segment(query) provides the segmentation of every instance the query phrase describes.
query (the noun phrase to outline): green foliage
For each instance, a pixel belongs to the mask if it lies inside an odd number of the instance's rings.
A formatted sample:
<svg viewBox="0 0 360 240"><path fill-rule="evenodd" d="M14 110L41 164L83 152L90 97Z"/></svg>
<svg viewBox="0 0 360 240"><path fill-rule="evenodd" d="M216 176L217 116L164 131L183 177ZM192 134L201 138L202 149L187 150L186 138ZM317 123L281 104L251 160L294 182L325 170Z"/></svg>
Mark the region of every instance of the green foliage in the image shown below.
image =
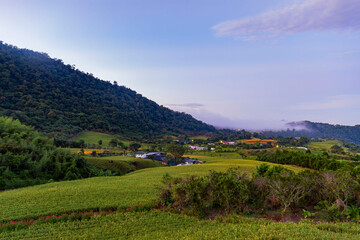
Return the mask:
<svg viewBox="0 0 360 240"><path fill-rule="evenodd" d="M232 210L236 210L241 211L249 198L249 190L246 183L248 181L242 173L231 168L227 173L211 171L210 174L204 177L191 176L187 176L180 178L171 178L167 173L163 178L162 183L159 187L159 200L162 205L189 209L189 213L202 217L211 209L222 209L229 213Z"/></svg>
<svg viewBox="0 0 360 240"><path fill-rule="evenodd" d="M140 147L141 149L141 144L137 143L131 143L129 146L129 150L132 151L137 151Z"/></svg>
<svg viewBox="0 0 360 240"><path fill-rule="evenodd" d="M99 169L107 169L117 174L115 175L123 175L132 171L148 168L156 167L160 167L164 166L159 162L150 160L151 159L136 159L132 157L116 156L112 156L114 157L103 157L91 158L87 158L87 160L90 165L95 167Z"/></svg>
<svg viewBox="0 0 360 240"><path fill-rule="evenodd" d="M187 114L176 112L162 106L123 86L119 86L96 78L92 75L80 71L69 65L65 65L60 59L51 59L48 55L0 43L0 115L11 116L53 137L64 139L83 130L90 129L114 133L129 137L148 138L170 134L201 133L214 132L215 128L195 119Z"/></svg>
<svg viewBox="0 0 360 240"><path fill-rule="evenodd" d="M341 154L345 154L345 153L344 149L340 146L339 145L335 145L331 147L330 150L332 153Z"/></svg>
<svg viewBox="0 0 360 240"><path fill-rule="evenodd" d="M360 238L360 232L358 224L349 222L343 223L324 223L320 222L315 224L310 221L290 222L277 222L268 220L234 216L218 217L213 220L202 220L195 218L177 214L173 214L162 211L147 211L122 211L106 214L89 215L79 214L83 218L79 220L74 219L50 222L37 222L28 227L10 228L0 233L1 239L86 239L171 239L192 239L196 240L205 239L243 239L247 240L258 239L299 239L316 240L320 239L345 240L355 240Z"/></svg>
<svg viewBox="0 0 360 240"><path fill-rule="evenodd" d="M314 217L315 215L315 213L311 213L311 212L304 209L303 208L303 213L302 214L305 219Z"/></svg>
<svg viewBox="0 0 360 240"><path fill-rule="evenodd" d="M267 162L282 164L289 164L317 170L335 170L346 167L346 162L340 162L334 159L329 159L329 154L321 155L309 154L309 153L297 151L278 150L272 154L262 154L257 156L257 160Z"/></svg>
<svg viewBox="0 0 360 240"><path fill-rule="evenodd" d="M5 117L0 117L0 190L15 188L44 183L48 182L49 179L57 180L72 180L90 176L90 170L85 159L77 154L71 154L63 150L54 147L53 142L49 139L40 136L38 132L34 131L33 128L23 125L17 120Z"/></svg>
<svg viewBox="0 0 360 240"><path fill-rule="evenodd" d="M344 213L347 217L349 219L354 220L358 220L356 221L360 220L360 208L356 206L350 205L352 206L348 206L344 212Z"/></svg>
<svg viewBox="0 0 360 240"><path fill-rule="evenodd" d="M307 145L310 141L310 139L305 136L302 136L298 139L297 139L294 137L287 137L279 138L277 143L283 146L292 146L303 147Z"/></svg>
<svg viewBox="0 0 360 240"><path fill-rule="evenodd" d="M158 167L143 169L118 177L100 177L71 181L58 182L13 190L0 193L0 221L6 219L16 219L34 217L54 213L59 213L84 209L114 207L118 208L129 207L132 205L155 206L156 198L156 191L155 184L159 184L163 175L168 172L171 176L177 177L189 175L205 176L211 170L222 171L226 171L230 168L236 167L240 167L242 171L250 173L255 172L256 166L260 166L261 162L251 160L233 159L235 158L223 159L219 157L207 157L199 159L206 160L206 164L199 164L186 166L170 167ZM113 160L115 164L117 157L111 157L98 158L102 160ZM302 169L292 166L285 167L299 172ZM124 161L124 156L118 159ZM129 157L129 161L134 158ZM238 156L235 152L234 156ZM268 164L273 166L276 164Z"/></svg>
<svg viewBox="0 0 360 240"><path fill-rule="evenodd" d="M359 198L357 194L357 190L360 186L359 182L347 172L318 172L304 171L297 174L280 166L276 166L270 167L263 164L256 168L256 171L251 178L237 169L230 169L226 172L216 172L212 171L206 176L199 177L193 176L187 176L179 178L164 177L162 184L159 188L159 202L180 210L187 211L192 214L203 216L207 213L214 212L241 212L245 210L262 211L261 209L281 210L284 215L290 209L303 209L304 214L308 217L312 216L306 208L313 208L317 204L322 204L323 206L317 206L317 209L326 213L326 219L331 220L340 220L345 216L343 210L348 209L346 214L353 218L357 218L358 209L354 207L346 208L352 205L359 207Z"/></svg>
<svg viewBox="0 0 360 240"><path fill-rule="evenodd" d="M185 153L186 151L185 147L182 145L173 143L167 146L167 148L168 152L176 159L174 160L180 160Z"/></svg>

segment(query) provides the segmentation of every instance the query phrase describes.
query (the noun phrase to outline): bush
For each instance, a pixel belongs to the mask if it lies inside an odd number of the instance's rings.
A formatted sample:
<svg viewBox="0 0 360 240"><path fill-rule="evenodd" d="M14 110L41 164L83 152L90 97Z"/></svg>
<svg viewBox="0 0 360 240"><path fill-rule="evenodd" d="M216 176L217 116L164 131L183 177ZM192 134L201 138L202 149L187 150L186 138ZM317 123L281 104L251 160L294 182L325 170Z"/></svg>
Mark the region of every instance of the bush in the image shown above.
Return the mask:
<svg viewBox="0 0 360 240"><path fill-rule="evenodd" d="M318 172L306 170L297 174L280 166L271 167L267 165L261 164L251 178L237 169L231 169L226 172L218 172L212 171L205 177L187 176L180 178L173 178L168 175L163 176L162 184L159 187L159 204L168 207L187 212L202 217L209 213L218 212L216 213L247 212L263 212L263 209L274 210L280 210L284 214L290 209L294 211L298 211L302 210L305 217L312 217L309 211L315 209L327 219L332 220L342 219L346 216L350 219L358 219L360 214L359 205L360 201L358 191L360 187L356 177L347 172Z"/></svg>

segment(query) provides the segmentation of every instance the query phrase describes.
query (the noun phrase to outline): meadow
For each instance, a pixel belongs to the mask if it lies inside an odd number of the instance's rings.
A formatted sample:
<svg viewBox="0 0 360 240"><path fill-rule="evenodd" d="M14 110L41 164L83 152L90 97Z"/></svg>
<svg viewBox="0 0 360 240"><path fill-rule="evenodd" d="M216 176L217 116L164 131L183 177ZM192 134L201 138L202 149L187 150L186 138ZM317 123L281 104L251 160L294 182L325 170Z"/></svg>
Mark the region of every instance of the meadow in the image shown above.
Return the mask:
<svg viewBox="0 0 360 240"><path fill-rule="evenodd" d="M358 225L351 223L321 223L315 224L308 221L297 223L279 223L268 220L242 217L235 217L228 219L202 220L192 217L175 214L160 210L156 210L157 191L156 187L165 173L175 176L193 175L206 175L210 170L225 171L232 167L239 167L242 171L252 174L262 162L237 158L235 155L211 156L198 153L195 157L207 163L196 165L150 168L140 170L118 177L98 177L73 181L57 182L2 192L0 194L0 222L7 223L11 220L27 219L56 214L97 210L120 209L116 213L103 215L95 215L88 219L69 221L34 223L29 227L0 231L0 238L9 239L50 239L92 239L101 238L160 239L217 239L221 238L264 239L304 238L313 239L359 239L360 231ZM301 168L290 166L284 166L299 173ZM140 207L140 211L125 211L134 207Z"/></svg>
<svg viewBox="0 0 360 240"><path fill-rule="evenodd" d="M35 224L29 228L21 229L14 231L7 231L0 233L0 238L7 239L120 239L265 239L335 239L359 239L360 235L360 229L357 224L347 223L319 223L315 224L309 221L279 223L268 220L243 217L232 217L223 219L207 220L200 220L196 218L174 214L158 210L151 211L129 212L118 212L106 215L97 215L89 219L85 219L80 221L70 221L53 223Z"/></svg>
<svg viewBox="0 0 360 240"><path fill-rule="evenodd" d="M119 136L104 133L89 131L85 131L81 133L73 139L71 140L73 141L80 142L78 141L82 140L86 143L84 144L94 145L98 145L99 140L102 140L102 146L107 147L109 146L109 142L113 139L119 139ZM120 139L125 145L129 145L131 142L127 140L123 139L120 138Z"/></svg>
<svg viewBox="0 0 360 240"><path fill-rule="evenodd" d="M330 151L330 148L335 145L343 146L342 145L342 143L340 141L336 140L326 140L328 141L320 142L310 142L308 145L309 148L311 149L323 151ZM346 148L344 148L345 152L346 152L349 150Z"/></svg>
<svg viewBox="0 0 360 240"><path fill-rule="evenodd" d="M197 158L208 161L204 164L169 167L149 168L136 171L123 176L113 177L98 177L72 181L56 182L24 188L7 191L0 193L0 221L5 220L13 220L40 216L48 214L74 211L97 208L101 209L112 208L124 208L134 205L139 205L154 206L156 197L156 186L160 181L164 174L168 173L172 176L197 175L206 175L210 170L225 171L232 167L240 167L244 172L253 173L262 162L252 160L234 159L219 159L215 158L198 156ZM298 172L301 168L290 166L285 167Z"/></svg>
<svg viewBox="0 0 360 240"><path fill-rule="evenodd" d="M101 169L105 169L113 171L119 171L123 173L127 173L132 170L136 170L155 167L160 167L165 166L160 163L161 162L151 160L149 159L141 159L132 157L124 156L111 156L107 157L87 157L87 159L88 163L97 168Z"/></svg>

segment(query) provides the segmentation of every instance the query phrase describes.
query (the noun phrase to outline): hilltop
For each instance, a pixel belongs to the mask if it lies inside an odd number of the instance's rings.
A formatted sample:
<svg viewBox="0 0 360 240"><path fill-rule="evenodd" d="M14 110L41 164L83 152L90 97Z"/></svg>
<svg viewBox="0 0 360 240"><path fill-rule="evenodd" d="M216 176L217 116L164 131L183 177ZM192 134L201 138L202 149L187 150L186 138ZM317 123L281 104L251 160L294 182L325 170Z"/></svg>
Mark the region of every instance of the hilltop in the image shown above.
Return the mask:
<svg viewBox="0 0 360 240"><path fill-rule="evenodd" d="M360 125L350 126L327 124L329 123L322 123L307 121L303 121L299 122L292 122L287 124L288 129L281 131L266 131L262 133L266 136L272 136L287 137L291 136L296 137L305 136L313 138L332 138L349 142L357 144L360 144Z"/></svg>
<svg viewBox="0 0 360 240"><path fill-rule="evenodd" d="M83 130L90 129L118 134L131 138L151 138L170 134L174 135L185 134L193 135L203 133L215 132L215 127L194 119L191 115L170 110L142 96L129 88L98 79L91 74L82 72L73 66L64 64L62 60L50 58L47 54L19 48L0 42L0 116L9 116L19 120L26 125L31 125L48 136L64 139Z"/></svg>

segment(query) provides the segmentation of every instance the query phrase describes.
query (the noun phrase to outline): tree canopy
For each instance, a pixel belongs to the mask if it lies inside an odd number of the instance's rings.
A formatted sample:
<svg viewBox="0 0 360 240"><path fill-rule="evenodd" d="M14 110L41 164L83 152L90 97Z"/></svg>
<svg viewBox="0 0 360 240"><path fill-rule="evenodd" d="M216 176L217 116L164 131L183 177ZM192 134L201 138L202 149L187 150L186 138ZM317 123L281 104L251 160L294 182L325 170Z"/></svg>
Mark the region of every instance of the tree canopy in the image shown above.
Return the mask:
<svg viewBox="0 0 360 240"><path fill-rule="evenodd" d="M21 124L20 121L5 117L0 117L0 190L21 187L48 182L50 180L69 180L82 178L91 176L91 169L88 165L86 159L77 154L72 154L67 151L55 147L52 140L41 136L31 127Z"/></svg>
<svg viewBox="0 0 360 240"><path fill-rule="evenodd" d="M45 133L49 136L64 139L85 129L91 129L119 134L128 137L150 138L158 136L215 132L215 128L195 119L187 114L173 111L165 107L159 105L128 88L99 79L90 74L79 71L74 66L66 65L59 59L52 59L47 54L19 48L0 42L0 115L13 117L28 125L34 126L38 130Z"/></svg>

